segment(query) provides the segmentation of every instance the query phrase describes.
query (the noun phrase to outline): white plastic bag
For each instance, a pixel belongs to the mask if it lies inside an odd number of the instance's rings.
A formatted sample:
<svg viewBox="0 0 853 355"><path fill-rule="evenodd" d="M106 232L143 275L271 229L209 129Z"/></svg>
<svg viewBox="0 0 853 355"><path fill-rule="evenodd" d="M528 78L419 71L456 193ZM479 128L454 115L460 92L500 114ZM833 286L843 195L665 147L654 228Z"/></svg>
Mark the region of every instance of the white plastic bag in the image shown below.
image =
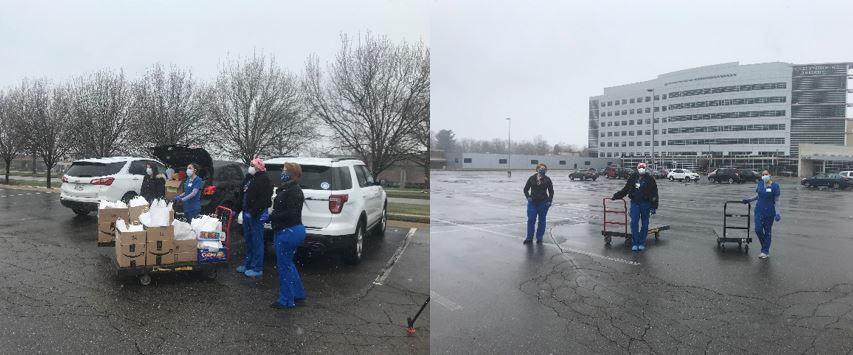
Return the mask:
<svg viewBox="0 0 853 355"><path fill-rule="evenodd" d="M127 225L125 221L122 219L117 219L115 223L116 225L116 230L120 232L139 232L144 231L144 229L142 225L133 224L129 225Z"/></svg>
<svg viewBox="0 0 853 355"><path fill-rule="evenodd" d="M142 196L137 195L134 198L129 201L129 207L149 206L149 202Z"/></svg>
<svg viewBox="0 0 853 355"><path fill-rule="evenodd" d="M155 227L168 226L170 222L169 218L172 207L171 203L167 203L161 199L157 199L152 202L148 212L149 216L149 224L145 224L150 227Z"/></svg>
<svg viewBox="0 0 853 355"><path fill-rule="evenodd" d="M153 227L151 223L151 217L150 210L149 212L145 212L140 215L139 218L139 222L143 225L147 227Z"/></svg>
<svg viewBox="0 0 853 355"><path fill-rule="evenodd" d="M173 220L172 224L174 231L174 240L190 240L197 239L197 235L193 230L190 224L179 220Z"/></svg>
<svg viewBox="0 0 853 355"><path fill-rule="evenodd" d="M99 209L109 209L120 208L124 209L129 207L126 204L121 201L117 201L113 202L104 200L100 200L102 201L99 201Z"/></svg>
<svg viewBox="0 0 853 355"><path fill-rule="evenodd" d="M221 241L199 241L197 245L198 250L199 249L206 249L212 252L218 252L223 246Z"/></svg>

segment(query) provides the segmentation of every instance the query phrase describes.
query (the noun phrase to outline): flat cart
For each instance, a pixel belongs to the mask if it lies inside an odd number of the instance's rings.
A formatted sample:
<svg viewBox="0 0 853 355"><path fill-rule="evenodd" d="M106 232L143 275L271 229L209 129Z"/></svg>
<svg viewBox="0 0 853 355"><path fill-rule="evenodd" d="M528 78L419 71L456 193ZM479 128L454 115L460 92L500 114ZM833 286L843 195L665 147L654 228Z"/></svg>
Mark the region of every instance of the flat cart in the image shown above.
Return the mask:
<svg viewBox="0 0 853 355"><path fill-rule="evenodd" d="M751 214L752 208L750 203L747 204L747 209L745 214L741 213L732 213L728 211L728 204L733 203L742 204L742 201L724 201L722 237L719 235L715 229L714 232L717 236L716 240L718 249L725 252L725 243L737 243L739 249L743 249L745 253L748 253L749 245L752 241L750 234L751 223L752 219ZM746 218L746 225L729 226L728 218ZM744 232L738 233L729 233L729 230L741 230Z"/></svg>
<svg viewBox="0 0 853 355"><path fill-rule="evenodd" d="M622 203L622 208L618 209L618 202L612 202L609 209L608 204L609 198L603 198L603 211L602 235L604 238L606 246L610 246L613 237L624 238L626 247L631 244L629 241L633 236L628 230L628 211L626 199L619 199ZM660 234L662 231L671 229L669 225L650 225L648 231L648 235L654 235L655 242L659 241ZM621 225L622 229L612 230L608 230L608 225ZM608 220L608 214L621 215L615 219ZM611 207L616 203L617 207Z"/></svg>
<svg viewBox="0 0 853 355"><path fill-rule="evenodd" d="M115 259L112 260L115 267L117 277L137 277L140 284L147 287L151 282L151 275L158 273L185 272L201 272L204 277L210 279L216 279L219 268L227 268L232 253L231 246L231 226L233 222L234 212L229 208L222 206L218 206L212 216L218 219L222 222L225 239L224 243L226 251L226 257L224 261L206 262L184 262L165 265L153 266L119 267Z"/></svg>

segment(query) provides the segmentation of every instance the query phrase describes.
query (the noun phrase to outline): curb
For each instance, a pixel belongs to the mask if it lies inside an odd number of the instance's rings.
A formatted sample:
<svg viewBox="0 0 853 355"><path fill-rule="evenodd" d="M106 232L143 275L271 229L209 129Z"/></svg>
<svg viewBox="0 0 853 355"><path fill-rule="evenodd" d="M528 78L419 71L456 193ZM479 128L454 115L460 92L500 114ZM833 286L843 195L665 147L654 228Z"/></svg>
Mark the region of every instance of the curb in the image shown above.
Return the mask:
<svg viewBox="0 0 853 355"><path fill-rule="evenodd" d="M0 183L0 188L15 189L21 190L36 191L47 193L59 193L61 189L57 188L46 189L46 187L35 186L23 185L8 185Z"/></svg>
<svg viewBox="0 0 853 355"><path fill-rule="evenodd" d="M388 213L388 219L393 220L407 222L411 222L429 224L430 220L429 216L405 214Z"/></svg>

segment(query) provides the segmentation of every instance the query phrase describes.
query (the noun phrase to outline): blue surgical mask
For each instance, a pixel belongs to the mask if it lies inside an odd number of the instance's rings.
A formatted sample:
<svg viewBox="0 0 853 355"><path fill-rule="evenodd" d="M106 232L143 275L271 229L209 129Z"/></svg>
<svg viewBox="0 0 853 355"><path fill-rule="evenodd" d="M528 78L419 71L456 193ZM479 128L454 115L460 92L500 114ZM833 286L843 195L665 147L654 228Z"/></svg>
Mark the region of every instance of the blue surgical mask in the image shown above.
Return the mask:
<svg viewBox="0 0 853 355"><path fill-rule="evenodd" d="M762 179L765 183L769 181L770 180L770 176L768 175L764 175L763 174Z"/></svg>
<svg viewBox="0 0 853 355"><path fill-rule="evenodd" d="M538 172L539 174L544 175L546 174L547 170L548 169L539 169Z"/></svg>
<svg viewBox="0 0 853 355"><path fill-rule="evenodd" d="M188 169L187 168L186 173L188 177L192 177L194 174L194 170L192 169Z"/></svg>
<svg viewBox="0 0 853 355"><path fill-rule="evenodd" d="M291 180L291 175L287 172L283 171L281 174L281 179L283 182L287 182Z"/></svg>

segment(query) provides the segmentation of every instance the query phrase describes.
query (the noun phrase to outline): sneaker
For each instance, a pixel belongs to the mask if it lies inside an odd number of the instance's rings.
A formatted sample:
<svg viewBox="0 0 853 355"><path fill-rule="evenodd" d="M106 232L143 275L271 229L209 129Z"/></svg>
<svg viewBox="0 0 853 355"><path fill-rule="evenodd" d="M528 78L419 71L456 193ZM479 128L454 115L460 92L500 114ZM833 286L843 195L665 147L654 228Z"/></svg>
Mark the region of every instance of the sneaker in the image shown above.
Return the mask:
<svg viewBox="0 0 853 355"><path fill-rule="evenodd" d="M542 244L543 242L543 240L541 239L537 239L536 242L538 244Z"/></svg>
<svg viewBox="0 0 853 355"><path fill-rule="evenodd" d="M758 258L762 259L766 259L770 256L769 255L764 253L760 253L758 257Z"/></svg>
<svg viewBox="0 0 853 355"><path fill-rule="evenodd" d="M239 273L245 273L246 271L246 270L245 266L241 265L236 268L236 271Z"/></svg>
<svg viewBox="0 0 853 355"><path fill-rule="evenodd" d="M631 250L634 251L638 251L639 249L640 248L636 245L634 245Z"/></svg>
<svg viewBox="0 0 853 355"><path fill-rule="evenodd" d="M639 245L638 247L639 251L643 251L645 250L645 246L643 245Z"/></svg>
<svg viewBox="0 0 853 355"><path fill-rule="evenodd" d="M245 276L254 278L259 277L260 277L264 274L263 273L262 271L246 270L244 274L245 274Z"/></svg>
<svg viewBox="0 0 853 355"><path fill-rule="evenodd" d="M287 309L292 308L294 307L289 307L278 302L275 302L271 304L270 303L270 307L276 309Z"/></svg>
<svg viewBox="0 0 853 355"><path fill-rule="evenodd" d="M532 242L533 241L529 239L525 239L523 242L523 244L531 244Z"/></svg>

